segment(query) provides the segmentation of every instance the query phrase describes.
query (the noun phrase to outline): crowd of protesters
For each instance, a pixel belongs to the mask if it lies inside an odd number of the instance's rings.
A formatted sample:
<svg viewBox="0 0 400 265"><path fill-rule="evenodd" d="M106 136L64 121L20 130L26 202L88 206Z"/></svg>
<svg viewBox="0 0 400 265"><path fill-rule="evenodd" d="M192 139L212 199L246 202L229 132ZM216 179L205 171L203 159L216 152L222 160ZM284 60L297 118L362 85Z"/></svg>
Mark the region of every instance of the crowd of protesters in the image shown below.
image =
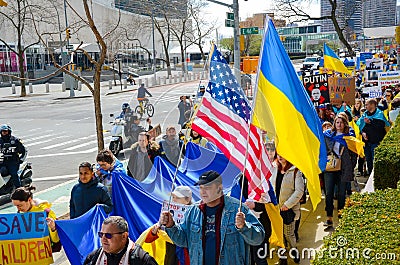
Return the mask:
<svg viewBox="0 0 400 265"><path fill-rule="evenodd" d="M209 265L226 264L252 264L263 265L268 264L266 258L259 255L261 249L269 253L269 240L272 234L271 221L264 205L270 201L246 199L242 205L237 199L226 195L223 191L222 179L219 173L213 170L202 173L196 184L200 192L200 202L193 202L191 188L184 186L177 186L171 193L172 202L190 207L181 223L176 223L170 211L163 211L158 222L144 232L144 243L150 243L162 238L165 251L164 264L205 264ZM357 185L355 176L369 176L373 171L373 163L375 150L398 115L400 108L400 98L394 98L400 89L399 85L393 88L386 88L382 98L364 98L361 90L357 90L355 104L322 104L316 107L323 131L326 148L329 155L340 161L340 168L325 170L320 176L321 188L325 197L326 227L333 227L334 208L340 217L340 210L344 208L346 196L351 194L353 187ZM107 149L100 151L96 157L96 163L83 162L78 166L79 179L71 191L70 206L70 219L79 218L96 205L101 205L107 214L112 211L112 180L121 176L129 176L142 183L150 173L157 155L178 168L185 152L185 143L190 141L203 147L207 147L207 140L189 127L190 133L181 138L175 126L167 126L165 133L158 142L139 125L140 120L135 118L130 126L140 128L132 145L125 150L124 154L128 161L126 169L121 161ZM270 181L274 191L283 222L283 238L289 253L280 258L279 264L288 264L288 256L292 257L294 263L300 263L300 255L297 248L299 224L301 216L300 205L306 192L304 176L292 163L276 152L274 143L270 141L264 143L273 168ZM128 237L128 223L120 216L111 216L104 221L98 235L101 239L102 247L89 254L84 264L157 264L154 258ZM55 224L56 217L49 203L33 199L32 188L21 187L15 190L11 197L13 203L20 212L29 212L44 211L48 213L47 220L54 251L59 251L60 243ZM183 95L178 107L180 112L179 124L182 128L187 127L185 113L192 108L192 102ZM365 158L350 148L346 141L347 135L363 141ZM130 110L128 105L124 105L120 118L124 118ZM151 120L147 119L147 130L152 129ZM333 206L336 198L338 207ZM243 192L248 189L242 186Z"/></svg>

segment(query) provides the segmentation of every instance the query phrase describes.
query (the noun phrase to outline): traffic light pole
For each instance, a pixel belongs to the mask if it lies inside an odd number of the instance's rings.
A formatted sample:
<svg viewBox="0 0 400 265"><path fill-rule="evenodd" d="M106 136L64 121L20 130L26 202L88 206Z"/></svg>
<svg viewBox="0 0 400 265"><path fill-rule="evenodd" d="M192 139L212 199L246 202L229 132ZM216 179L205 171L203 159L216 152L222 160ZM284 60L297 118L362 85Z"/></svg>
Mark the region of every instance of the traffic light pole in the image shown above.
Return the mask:
<svg viewBox="0 0 400 265"><path fill-rule="evenodd" d="M67 15L66 4L66 0L64 0L64 13L65 19L66 31L68 28L68 22ZM70 86L70 97L74 97L75 95L74 91L74 87L71 83ZM69 47L69 38L66 38L67 42L67 46L65 47ZM67 58L68 58L67 62L69 62L69 57L67 52ZM64 77L64 82L66 81ZM63 65L65 65L64 62ZM64 58L63 56L62 58Z"/></svg>
<svg viewBox="0 0 400 265"><path fill-rule="evenodd" d="M228 7L232 9L233 9L234 17L234 72L235 76L239 83L241 82L240 61L240 55L239 28L239 7L238 0L233 0L233 4L232 5L217 1L218 0L207 0L207 1L224 6Z"/></svg>

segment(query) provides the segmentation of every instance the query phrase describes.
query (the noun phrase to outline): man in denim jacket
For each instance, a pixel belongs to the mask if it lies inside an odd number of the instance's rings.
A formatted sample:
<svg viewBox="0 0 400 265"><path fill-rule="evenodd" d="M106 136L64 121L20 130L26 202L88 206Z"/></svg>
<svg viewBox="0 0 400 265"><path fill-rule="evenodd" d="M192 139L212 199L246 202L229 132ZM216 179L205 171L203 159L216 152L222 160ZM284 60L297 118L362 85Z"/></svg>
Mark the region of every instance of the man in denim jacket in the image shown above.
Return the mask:
<svg viewBox="0 0 400 265"><path fill-rule="evenodd" d="M222 180L219 174L214 171L207 171L200 176L199 181L195 184L200 186L200 195L202 199L200 205L192 206L185 214L184 221L179 225L175 224L169 212L162 212L160 219L160 223L166 226L166 232L175 244L189 249L190 265L235 265L250 264L250 245L260 245L263 241L265 231L256 217L252 214L247 206L243 205L239 213L239 200L223 195Z"/></svg>

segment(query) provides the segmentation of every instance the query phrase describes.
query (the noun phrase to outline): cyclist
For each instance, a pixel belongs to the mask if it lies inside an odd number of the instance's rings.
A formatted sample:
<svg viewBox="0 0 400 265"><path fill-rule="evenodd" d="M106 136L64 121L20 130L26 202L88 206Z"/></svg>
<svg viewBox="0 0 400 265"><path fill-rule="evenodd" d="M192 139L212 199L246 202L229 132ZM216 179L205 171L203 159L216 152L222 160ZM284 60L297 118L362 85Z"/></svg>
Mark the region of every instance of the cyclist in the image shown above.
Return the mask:
<svg viewBox="0 0 400 265"><path fill-rule="evenodd" d="M152 96L152 95L145 87L143 83L142 83L138 89L137 99L139 103L142 107L142 111L143 110L143 101L147 102L149 100L146 98L146 94L150 96L151 98Z"/></svg>

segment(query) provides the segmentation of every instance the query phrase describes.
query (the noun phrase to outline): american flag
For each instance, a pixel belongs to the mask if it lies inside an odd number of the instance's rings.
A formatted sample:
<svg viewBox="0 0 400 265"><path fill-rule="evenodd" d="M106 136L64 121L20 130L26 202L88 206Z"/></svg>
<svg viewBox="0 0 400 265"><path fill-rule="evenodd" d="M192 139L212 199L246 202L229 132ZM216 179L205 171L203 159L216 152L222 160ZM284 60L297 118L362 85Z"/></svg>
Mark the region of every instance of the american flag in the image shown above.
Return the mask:
<svg viewBox="0 0 400 265"><path fill-rule="evenodd" d="M233 163L242 171L245 165L246 147L248 142L248 150L245 174L249 184L249 198L259 199L262 193L267 193L268 189L267 179L271 176L271 164L268 158L262 139L262 131L258 128L249 124L251 113L251 107L244 92L224 58L214 45L210 61L210 79L200 107L191 127L201 135L214 143L229 159Z"/></svg>

